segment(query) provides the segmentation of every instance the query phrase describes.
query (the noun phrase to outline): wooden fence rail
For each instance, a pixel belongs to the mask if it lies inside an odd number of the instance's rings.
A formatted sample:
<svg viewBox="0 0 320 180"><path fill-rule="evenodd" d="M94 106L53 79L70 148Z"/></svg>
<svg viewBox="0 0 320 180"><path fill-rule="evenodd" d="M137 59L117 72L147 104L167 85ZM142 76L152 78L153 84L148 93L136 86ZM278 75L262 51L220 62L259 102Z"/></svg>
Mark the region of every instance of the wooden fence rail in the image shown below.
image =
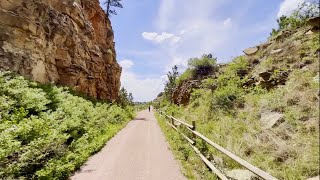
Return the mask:
<svg viewBox="0 0 320 180"><path fill-rule="evenodd" d="M216 149L222 153L226 155L244 167L261 178L267 180L277 180L277 179L266 172L256 167L244 160L227 150L212 141L200 133L196 131L196 125L195 121L192 121L192 125L189 124L183 121L177 119L172 116L166 114L162 111L158 109L155 109L160 115L165 117L171 120L171 122L166 121L167 124L171 126L174 130L178 131L189 143L194 150L208 167L212 170L212 172L216 174L219 178L223 180L227 180L228 178L218 169L194 146L196 141L197 136L198 137L200 138ZM187 129L192 132L193 136L194 137L190 138L184 134L175 126L175 122L178 122L183 125L186 126Z"/></svg>

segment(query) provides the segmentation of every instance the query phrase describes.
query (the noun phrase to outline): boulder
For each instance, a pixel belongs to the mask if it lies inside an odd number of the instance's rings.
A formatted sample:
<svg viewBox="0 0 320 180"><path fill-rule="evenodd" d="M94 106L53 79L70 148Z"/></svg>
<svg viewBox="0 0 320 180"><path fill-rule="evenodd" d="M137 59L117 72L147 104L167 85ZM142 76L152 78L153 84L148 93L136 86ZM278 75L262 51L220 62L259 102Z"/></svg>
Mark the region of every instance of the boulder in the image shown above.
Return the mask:
<svg viewBox="0 0 320 180"><path fill-rule="evenodd" d="M283 122L284 121L283 116L283 114L282 113L267 111L266 112L262 112L261 115L260 122L263 129L269 129L277 126Z"/></svg>
<svg viewBox="0 0 320 180"><path fill-rule="evenodd" d="M307 31L305 34L307 35L311 35L315 33L311 30Z"/></svg>
<svg viewBox="0 0 320 180"><path fill-rule="evenodd" d="M270 54L276 54L282 52L282 49L277 49L276 50L272 50L271 49Z"/></svg>
<svg viewBox="0 0 320 180"><path fill-rule="evenodd" d="M257 85L259 85L264 88L269 89L273 88L279 85L283 85L286 83L289 73L288 71L274 69L270 69L270 70L263 71L258 74L259 78L259 79L256 84Z"/></svg>
<svg viewBox="0 0 320 180"><path fill-rule="evenodd" d="M254 55L259 49L257 46L255 47L251 47L244 50L243 51L245 54L249 56L250 55Z"/></svg>
<svg viewBox="0 0 320 180"><path fill-rule="evenodd" d="M259 49L264 49L268 47L270 44L271 46L271 42L267 41L269 42L262 43L258 45Z"/></svg>
<svg viewBox="0 0 320 180"><path fill-rule="evenodd" d="M257 180L259 179L255 174L248 170L238 169L233 169L235 170L227 171L226 172L226 176L232 179L239 180Z"/></svg>

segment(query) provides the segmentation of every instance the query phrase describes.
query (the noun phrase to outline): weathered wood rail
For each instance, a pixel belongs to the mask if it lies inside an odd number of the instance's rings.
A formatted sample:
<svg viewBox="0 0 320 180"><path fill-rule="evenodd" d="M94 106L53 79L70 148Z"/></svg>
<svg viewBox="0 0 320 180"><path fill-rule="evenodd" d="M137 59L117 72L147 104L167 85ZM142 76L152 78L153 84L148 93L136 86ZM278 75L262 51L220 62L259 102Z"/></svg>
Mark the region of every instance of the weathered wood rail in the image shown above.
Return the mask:
<svg viewBox="0 0 320 180"><path fill-rule="evenodd" d="M179 133L188 141L190 145L199 156L202 160L212 171L214 173L222 180L228 180L228 178L217 168L199 151L197 147L195 147L196 139L197 137L200 138L207 143L222 153L226 155L247 169L261 178L267 180L277 180L277 178L276 178L264 171L256 167L244 160L227 150L212 141L200 133L196 131L196 125L195 121L192 121L192 125L189 124L183 121L177 119L172 116L166 114L162 111L158 109L154 109L160 114L158 115L163 116L169 120L170 120L170 122L166 121L166 123ZM186 127L186 129L193 133L193 137L191 138L189 137L182 132L175 126L175 122L179 122L182 125Z"/></svg>

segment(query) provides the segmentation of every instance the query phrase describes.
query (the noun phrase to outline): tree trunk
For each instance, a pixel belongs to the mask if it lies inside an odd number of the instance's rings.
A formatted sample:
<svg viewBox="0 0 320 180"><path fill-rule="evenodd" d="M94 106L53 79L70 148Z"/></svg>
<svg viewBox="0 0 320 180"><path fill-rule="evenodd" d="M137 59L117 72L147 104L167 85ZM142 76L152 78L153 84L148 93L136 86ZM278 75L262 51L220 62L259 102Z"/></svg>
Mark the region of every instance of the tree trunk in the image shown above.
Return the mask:
<svg viewBox="0 0 320 180"><path fill-rule="evenodd" d="M107 5L107 17L109 17L109 12L111 0L108 0Z"/></svg>

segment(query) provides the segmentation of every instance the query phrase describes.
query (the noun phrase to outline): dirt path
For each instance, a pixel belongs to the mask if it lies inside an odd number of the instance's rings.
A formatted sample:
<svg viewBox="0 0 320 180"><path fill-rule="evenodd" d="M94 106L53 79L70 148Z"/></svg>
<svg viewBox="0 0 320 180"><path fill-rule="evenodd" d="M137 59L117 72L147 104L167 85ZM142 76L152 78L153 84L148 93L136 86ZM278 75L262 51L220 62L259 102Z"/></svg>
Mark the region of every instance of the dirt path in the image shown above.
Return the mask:
<svg viewBox="0 0 320 180"><path fill-rule="evenodd" d="M90 158L82 168L76 174L71 177L72 180L175 180L186 179L182 174L177 163L168 147L169 147L152 112L148 112L148 110L145 110L138 113L137 117L133 120L113 138L112 138L100 152Z"/></svg>

